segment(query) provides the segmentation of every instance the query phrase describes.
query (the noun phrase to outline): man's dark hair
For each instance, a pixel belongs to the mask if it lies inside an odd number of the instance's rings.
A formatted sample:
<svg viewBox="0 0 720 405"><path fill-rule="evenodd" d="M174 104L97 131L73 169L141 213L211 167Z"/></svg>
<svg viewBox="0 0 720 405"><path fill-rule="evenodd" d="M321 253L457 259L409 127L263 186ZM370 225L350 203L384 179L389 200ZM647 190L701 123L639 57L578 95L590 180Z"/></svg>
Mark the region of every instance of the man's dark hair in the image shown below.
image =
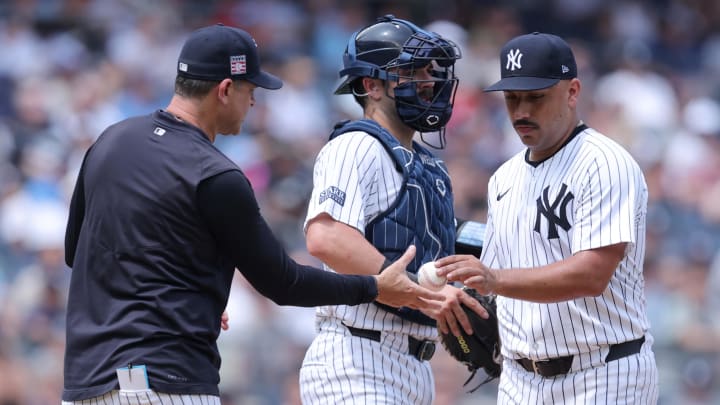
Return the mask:
<svg viewBox="0 0 720 405"><path fill-rule="evenodd" d="M191 98L198 98L203 97L209 93L218 83L217 81L210 81L193 79L177 75L175 81L174 92L181 96Z"/></svg>

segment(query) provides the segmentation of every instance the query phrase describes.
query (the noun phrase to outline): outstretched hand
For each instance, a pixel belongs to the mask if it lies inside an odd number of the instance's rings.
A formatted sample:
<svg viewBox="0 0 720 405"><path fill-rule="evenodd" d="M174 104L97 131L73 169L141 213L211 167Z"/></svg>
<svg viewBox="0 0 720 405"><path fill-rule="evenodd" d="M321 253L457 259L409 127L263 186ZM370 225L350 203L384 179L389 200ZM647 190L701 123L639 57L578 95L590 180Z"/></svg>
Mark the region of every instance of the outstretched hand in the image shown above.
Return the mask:
<svg viewBox="0 0 720 405"><path fill-rule="evenodd" d="M406 267L412 260L415 255L415 246L410 246L402 256L379 275L375 276L377 280L378 290L378 295L376 299L380 303L394 307L408 307L413 309L428 310L438 310L442 302L445 298L443 294L422 287L408 278L406 271Z"/></svg>

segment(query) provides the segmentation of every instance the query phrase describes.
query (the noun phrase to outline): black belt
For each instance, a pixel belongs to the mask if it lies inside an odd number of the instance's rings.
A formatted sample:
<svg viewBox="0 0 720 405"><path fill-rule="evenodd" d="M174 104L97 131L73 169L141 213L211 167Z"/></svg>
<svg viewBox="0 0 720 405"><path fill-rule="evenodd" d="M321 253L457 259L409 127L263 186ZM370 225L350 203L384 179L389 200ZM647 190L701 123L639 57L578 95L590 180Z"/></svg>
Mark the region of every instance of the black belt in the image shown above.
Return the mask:
<svg viewBox="0 0 720 405"><path fill-rule="evenodd" d="M534 361L527 358L515 359L525 370L535 373L544 377L551 377L568 373L571 367L573 359L572 355L545 360ZM604 362L609 362L635 354L640 352L642 346L645 340L644 336L638 339L617 344L611 345L607 356Z"/></svg>
<svg viewBox="0 0 720 405"><path fill-rule="evenodd" d="M429 360L433 357L435 350L435 342L428 340L420 340L408 335L408 340L409 354L421 361ZM381 332L373 330L355 328L345 325L353 336L364 338L378 342L381 342Z"/></svg>

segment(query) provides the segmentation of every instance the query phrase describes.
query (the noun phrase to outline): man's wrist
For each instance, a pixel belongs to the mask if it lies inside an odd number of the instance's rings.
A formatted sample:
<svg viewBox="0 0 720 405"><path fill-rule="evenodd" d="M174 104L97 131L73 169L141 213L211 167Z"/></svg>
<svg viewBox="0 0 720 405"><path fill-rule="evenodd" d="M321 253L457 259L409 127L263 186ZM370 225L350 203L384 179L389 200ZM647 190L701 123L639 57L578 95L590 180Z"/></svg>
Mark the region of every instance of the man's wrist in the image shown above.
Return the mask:
<svg viewBox="0 0 720 405"><path fill-rule="evenodd" d="M489 278L491 281L488 285L488 286L490 290L487 295L497 295L500 289L501 289L499 277L500 275L500 271L489 269L489 273L493 276Z"/></svg>

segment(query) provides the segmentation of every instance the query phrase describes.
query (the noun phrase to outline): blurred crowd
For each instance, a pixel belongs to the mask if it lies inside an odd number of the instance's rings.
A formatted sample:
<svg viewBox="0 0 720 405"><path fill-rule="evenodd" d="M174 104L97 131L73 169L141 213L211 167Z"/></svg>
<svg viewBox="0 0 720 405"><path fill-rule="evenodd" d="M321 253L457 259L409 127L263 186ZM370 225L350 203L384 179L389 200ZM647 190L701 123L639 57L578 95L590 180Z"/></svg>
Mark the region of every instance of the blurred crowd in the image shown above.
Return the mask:
<svg viewBox="0 0 720 405"><path fill-rule="evenodd" d="M352 32L388 12L409 20L456 41L464 53L457 69L460 79L454 114L447 131L447 147L438 153L448 162L453 182L458 217L484 221L487 178L501 162L522 148L506 117L502 96L481 90L499 77L499 49L506 40L520 33L543 31L564 36L574 48L583 85L579 113L586 123L625 145L643 167L650 193L645 271L648 306L661 380L660 404L720 403L720 3L715 0L447 0L348 1L338 0L5 0L0 3L0 405L57 405L62 387L65 306L70 271L64 263L63 240L69 199L83 153L105 127L130 115L144 114L165 106L171 97L178 51L187 33L200 26L217 22L239 26L251 32L259 43L264 66L285 80L281 91L256 91L257 102L238 137L219 137L215 143L250 177L266 219L292 255L302 263L318 264L305 250L302 225L312 183L312 161L337 120L359 117L360 111L350 96L332 96L345 45ZM298 404L297 370L314 332L314 309L279 307L255 293L240 276L235 279L228 308L231 328L219 338L223 358L221 387L225 404ZM433 360L439 404L493 404L497 383L489 383L471 395L463 384L470 373L440 350ZM437 144L430 133L424 139Z"/></svg>

